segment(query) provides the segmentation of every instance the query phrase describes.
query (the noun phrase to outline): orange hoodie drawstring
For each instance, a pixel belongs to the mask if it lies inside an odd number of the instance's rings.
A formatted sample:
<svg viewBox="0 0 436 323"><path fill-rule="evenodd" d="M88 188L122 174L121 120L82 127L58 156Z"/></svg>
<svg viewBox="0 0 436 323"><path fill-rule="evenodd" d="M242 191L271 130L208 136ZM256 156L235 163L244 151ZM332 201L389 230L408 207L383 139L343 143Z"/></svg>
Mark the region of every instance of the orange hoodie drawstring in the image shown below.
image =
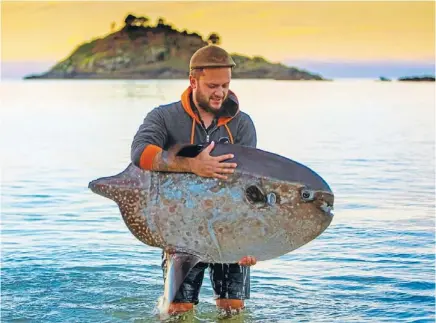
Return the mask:
<svg viewBox="0 0 436 323"><path fill-rule="evenodd" d="M233 137L229 128L227 124L224 124L225 127L229 135L230 142L233 144L234 142Z"/></svg>
<svg viewBox="0 0 436 323"><path fill-rule="evenodd" d="M192 123L191 138L191 144L194 144L194 140L195 128L195 121L194 117Z"/></svg>

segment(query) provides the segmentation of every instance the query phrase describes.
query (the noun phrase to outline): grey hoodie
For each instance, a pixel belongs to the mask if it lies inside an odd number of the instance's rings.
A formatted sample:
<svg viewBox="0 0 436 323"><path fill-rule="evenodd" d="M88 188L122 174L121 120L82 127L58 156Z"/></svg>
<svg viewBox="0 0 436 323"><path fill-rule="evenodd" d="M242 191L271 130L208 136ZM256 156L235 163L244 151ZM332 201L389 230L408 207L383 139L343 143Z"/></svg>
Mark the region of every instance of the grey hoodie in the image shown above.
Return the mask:
<svg viewBox="0 0 436 323"><path fill-rule="evenodd" d="M156 107L147 114L134 137L131 147L131 159L133 164L147 170L151 169L153 159L160 150L168 150L172 145L179 144L199 144L212 141L219 142L227 139L231 143L254 147L257 145L257 140L255 127L250 117L239 109L239 103L235 94L230 90L227 100L224 103L224 109L216 124L207 132L198 116L194 111L191 94L193 90L189 86L183 93L180 101Z"/></svg>

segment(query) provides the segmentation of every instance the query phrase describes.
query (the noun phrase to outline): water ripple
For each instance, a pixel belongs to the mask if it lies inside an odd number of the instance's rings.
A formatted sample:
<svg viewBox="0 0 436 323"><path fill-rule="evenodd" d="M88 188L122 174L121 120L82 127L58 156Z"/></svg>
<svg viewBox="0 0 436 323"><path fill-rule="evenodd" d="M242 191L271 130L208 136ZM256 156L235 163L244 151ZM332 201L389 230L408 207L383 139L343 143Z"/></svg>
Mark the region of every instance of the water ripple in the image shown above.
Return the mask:
<svg viewBox="0 0 436 323"><path fill-rule="evenodd" d="M257 126L259 147L288 156L311 167L324 176L335 192L335 217L331 226L317 239L293 252L273 260L258 263L251 271L251 297L243 314L232 319L218 319L209 278L204 280L200 295L200 303L194 315L185 317L187 322L435 322L434 118L434 88L421 85L358 83L247 82L242 80L234 84ZM6 152L0 156L2 167L1 205L2 219L1 315L4 322L158 322L156 303L162 291L161 251L144 245L134 238L125 225L115 204L90 192L87 187L90 180L119 172L129 160L130 141L149 105L162 102L147 93L156 88L165 95L178 97L185 84L180 82L120 82L39 82L2 85L2 123L0 141ZM268 114L281 112L281 118L268 118L259 98L251 93L268 93ZM281 137L274 136L274 129L280 129ZM323 132L308 131L308 125ZM289 106L282 103L285 99L293 103Z"/></svg>

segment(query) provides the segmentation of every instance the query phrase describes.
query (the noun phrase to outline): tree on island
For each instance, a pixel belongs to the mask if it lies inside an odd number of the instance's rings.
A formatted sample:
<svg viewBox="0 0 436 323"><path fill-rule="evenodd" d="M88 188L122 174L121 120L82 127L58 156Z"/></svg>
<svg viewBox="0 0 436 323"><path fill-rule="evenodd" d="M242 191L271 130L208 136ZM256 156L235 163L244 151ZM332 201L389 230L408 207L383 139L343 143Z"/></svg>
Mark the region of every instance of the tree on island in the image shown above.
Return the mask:
<svg viewBox="0 0 436 323"><path fill-rule="evenodd" d="M157 23L157 27L162 27L166 26L165 22L163 18L158 18Z"/></svg>
<svg viewBox="0 0 436 323"><path fill-rule="evenodd" d="M136 26L144 26L149 20L150 19L144 16L140 16L142 17L137 18L135 22L134 22Z"/></svg>
<svg viewBox="0 0 436 323"><path fill-rule="evenodd" d="M208 40L207 40L209 44L221 45L219 44L221 44L221 40L220 36L216 33L211 33L208 38Z"/></svg>
<svg viewBox="0 0 436 323"><path fill-rule="evenodd" d="M125 21L124 19L125 24L130 26L136 19L136 17L130 14L125 18Z"/></svg>
<svg viewBox="0 0 436 323"><path fill-rule="evenodd" d="M125 19L124 21L126 25L130 26L143 27L150 19L144 16L138 17L135 16L131 14L129 14Z"/></svg>

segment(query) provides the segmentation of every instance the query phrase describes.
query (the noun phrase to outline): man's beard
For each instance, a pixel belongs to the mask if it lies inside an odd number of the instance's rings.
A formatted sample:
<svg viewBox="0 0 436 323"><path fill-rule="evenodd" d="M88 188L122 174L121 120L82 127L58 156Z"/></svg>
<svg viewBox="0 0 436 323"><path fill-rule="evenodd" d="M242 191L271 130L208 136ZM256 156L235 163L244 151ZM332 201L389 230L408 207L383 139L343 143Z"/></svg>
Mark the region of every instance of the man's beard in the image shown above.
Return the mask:
<svg viewBox="0 0 436 323"><path fill-rule="evenodd" d="M204 111L212 114L218 117L219 116L221 115L224 110L224 105L227 99L227 96L223 98L222 103L219 109L216 109L210 106L209 102L209 98L207 98L200 93L197 93L196 98L196 100L200 108L204 110Z"/></svg>

